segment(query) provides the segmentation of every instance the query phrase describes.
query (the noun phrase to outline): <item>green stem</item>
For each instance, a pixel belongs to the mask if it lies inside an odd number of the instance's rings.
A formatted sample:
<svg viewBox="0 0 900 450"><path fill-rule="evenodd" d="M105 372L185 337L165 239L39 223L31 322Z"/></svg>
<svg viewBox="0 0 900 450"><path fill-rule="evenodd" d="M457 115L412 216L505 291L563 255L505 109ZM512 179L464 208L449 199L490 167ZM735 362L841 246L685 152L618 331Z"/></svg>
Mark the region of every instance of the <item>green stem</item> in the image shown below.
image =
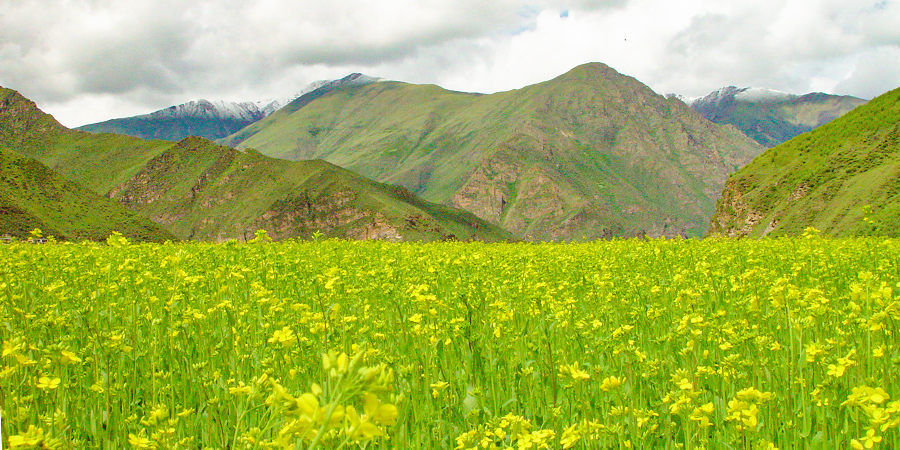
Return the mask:
<svg viewBox="0 0 900 450"><path fill-rule="evenodd" d="M306 450L312 450L318 447L319 442L324 435L328 430L328 424L336 408L339 404L342 399L339 394L335 399L329 406L323 419L322 424L316 435Z"/></svg>

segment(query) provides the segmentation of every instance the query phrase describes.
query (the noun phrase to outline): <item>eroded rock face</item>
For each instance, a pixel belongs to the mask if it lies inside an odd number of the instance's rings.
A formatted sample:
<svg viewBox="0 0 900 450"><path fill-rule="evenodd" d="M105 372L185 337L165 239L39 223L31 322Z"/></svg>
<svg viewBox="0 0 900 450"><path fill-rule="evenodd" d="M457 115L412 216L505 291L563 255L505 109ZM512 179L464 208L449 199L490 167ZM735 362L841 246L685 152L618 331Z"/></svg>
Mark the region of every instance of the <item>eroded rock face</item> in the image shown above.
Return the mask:
<svg viewBox="0 0 900 450"><path fill-rule="evenodd" d="M466 210L489 222L500 225L505 210L513 194L510 188L519 180L521 169L518 165L501 160L493 160L476 169L468 181L451 199L451 205Z"/></svg>
<svg viewBox="0 0 900 450"><path fill-rule="evenodd" d="M784 217L784 210L792 207L808 196L813 188L809 184L804 182L796 185L789 191L785 191L783 195L776 195L769 199L767 203L772 206L762 210L752 207L745 198L747 193L753 191L754 179L728 181L717 207L716 212L712 218L709 231L710 234L718 234L730 237L765 236L777 230Z"/></svg>
<svg viewBox="0 0 900 450"><path fill-rule="evenodd" d="M398 241L403 238L396 227L390 224L382 214L353 206L353 202L357 197L356 193L348 191L342 191L314 199L302 194L290 199L277 202L249 225L251 229L266 229L274 239L285 239L309 236L317 231L327 235L331 234L340 229L347 238L364 240L375 239Z"/></svg>
<svg viewBox="0 0 900 450"><path fill-rule="evenodd" d="M745 202L741 193L743 185L730 181L726 185L714 215L711 220L709 234L716 234L733 237L747 236L760 222L763 218L763 214L754 210Z"/></svg>

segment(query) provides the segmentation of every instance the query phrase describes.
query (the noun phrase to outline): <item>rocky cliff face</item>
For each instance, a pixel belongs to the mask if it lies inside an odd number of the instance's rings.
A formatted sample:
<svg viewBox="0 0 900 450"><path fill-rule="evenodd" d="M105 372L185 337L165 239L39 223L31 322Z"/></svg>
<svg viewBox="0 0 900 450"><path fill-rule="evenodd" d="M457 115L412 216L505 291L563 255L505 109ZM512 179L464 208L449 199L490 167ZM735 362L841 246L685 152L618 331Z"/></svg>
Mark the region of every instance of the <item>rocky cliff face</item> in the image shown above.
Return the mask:
<svg viewBox="0 0 900 450"><path fill-rule="evenodd" d="M219 241L252 238L257 229L265 229L273 239L308 238L314 233L351 239L377 239L398 241L410 238L432 240L453 237L452 231L430 214L404 201L404 194L397 195L391 188L364 180L327 163L274 160L252 152L244 153L193 136L183 140L151 160L132 178L111 190L108 195L122 204L165 225L182 238Z"/></svg>

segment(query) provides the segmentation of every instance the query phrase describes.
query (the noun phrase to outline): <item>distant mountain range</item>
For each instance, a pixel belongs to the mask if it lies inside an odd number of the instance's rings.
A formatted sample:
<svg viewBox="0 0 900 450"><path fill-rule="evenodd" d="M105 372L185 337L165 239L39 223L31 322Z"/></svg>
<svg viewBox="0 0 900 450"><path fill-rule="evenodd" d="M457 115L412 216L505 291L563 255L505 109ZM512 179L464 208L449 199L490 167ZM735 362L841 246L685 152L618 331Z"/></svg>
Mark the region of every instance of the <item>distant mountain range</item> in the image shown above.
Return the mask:
<svg viewBox="0 0 900 450"><path fill-rule="evenodd" d="M814 93L799 95L758 87L739 88L730 85L702 97L690 98L675 94L667 94L684 102L715 123L733 125L765 147L772 147L833 120L867 101L856 97ZM385 80L355 73L341 79L316 81L305 87L292 97L250 102L236 102L196 100L147 114L85 125L76 129L96 133L116 133L147 139L159 139L177 141L189 136L198 136L213 140L224 138L269 115L302 96L315 97L340 86L362 85Z"/></svg>
<svg viewBox="0 0 900 450"><path fill-rule="evenodd" d="M173 141L179 141L189 136L197 136L212 140L225 137L269 115L299 97L321 88L372 83L380 80L357 73L338 80L314 82L292 97L251 102L235 102L200 100L192 101L143 115L117 119L81 126L76 129L96 133L116 133L146 139L159 139Z"/></svg>
<svg viewBox="0 0 900 450"><path fill-rule="evenodd" d="M113 228L133 238L142 238L152 230L158 230L158 239L174 238L219 241L252 237L257 229L264 229L275 239L306 238L319 231L325 237L398 240L480 239L492 241L510 239L510 234L465 212L421 200L402 188L377 183L323 161L293 162L266 157L254 151L240 152L194 136L175 143L158 140L148 141L116 134L92 134L65 128L15 91L0 88L0 146L6 150L0 163L5 164L0 185L0 211L7 222L0 221L0 233L43 225L57 233L75 238L97 238ZM142 223L129 228L126 223L139 215ZM169 230L171 234L145 219L149 218ZM61 224L66 217L76 224ZM5 166L17 168L7 173ZM118 211L115 216L106 209ZM100 196L117 201L118 205Z"/></svg>
<svg viewBox="0 0 900 450"><path fill-rule="evenodd" d="M582 65L555 79L513 91L484 95L449 91L433 85L384 82L315 90L220 142L241 149L252 148L272 157L294 160L322 159L379 181L399 185L428 200L465 209L525 240L582 240L618 236L700 236L705 230L726 177L764 150L734 128L713 124L679 101L658 96L647 86L600 63Z"/></svg>
<svg viewBox="0 0 900 450"><path fill-rule="evenodd" d="M766 147L772 147L827 123L867 101L851 96L841 96L818 93L796 95L764 88L738 88L730 86L713 92L703 97L693 99L676 96L699 112L707 119L716 123L733 125L750 137Z"/></svg>
<svg viewBox="0 0 900 450"><path fill-rule="evenodd" d="M815 227L827 235L840 236L873 234L900 237L900 124L900 88L880 96L821 127L768 150L729 179L711 222L710 233L732 236L773 236L799 234L807 227Z"/></svg>
<svg viewBox="0 0 900 450"><path fill-rule="evenodd" d="M33 225L70 239L96 239L114 228L139 240L188 239L206 240L247 239L259 228L279 239L311 236L315 231L341 238L405 240L471 239L580 240L637 236L766 235L793 234L812 224L830 234L890 234L900 220L897 154L900 90L870 101L818 93L798 95L765 89L727 87L697 99L657 95L647 86L600 63L591 62L549 81L506 92L486 95L378 79L359 74L312 84L293 99L240 103L194 101L149 114L85 126L91 133L66 129L14 91L0 88L0 229L20 236Z"/></svg>

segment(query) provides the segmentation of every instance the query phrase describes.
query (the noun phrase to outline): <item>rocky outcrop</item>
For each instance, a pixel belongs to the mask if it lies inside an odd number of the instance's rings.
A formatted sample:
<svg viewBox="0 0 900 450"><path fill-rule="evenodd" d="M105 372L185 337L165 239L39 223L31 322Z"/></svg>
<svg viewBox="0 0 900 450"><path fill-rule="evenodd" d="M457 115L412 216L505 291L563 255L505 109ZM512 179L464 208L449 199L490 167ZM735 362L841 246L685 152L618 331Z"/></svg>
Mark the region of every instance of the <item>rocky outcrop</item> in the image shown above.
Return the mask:
<svg viewBox="0 0 900 450"><path fill-rule="evenodd" d="M744 201L742 193L749 188L750 183L731 180L727 182L721 197L718 201L716 211L711 220L709 235L721 235L732 237L747 236L759 224L763 217L762 213L753 209Z"/></svg>
<svg viewBox="0 0 900 450"><path fill-rule="evenodd" d="M326 235L340 234L352 239L366 240L375 239L380 240L399 241L403 239L396 226L390 224L381 213L363 209L354 206L358 193L347 191L341 191L314 199L304 193L293 198L278 201L251 223L249 229L264 229L275 239L305 238L317 231Z"/></svg>

